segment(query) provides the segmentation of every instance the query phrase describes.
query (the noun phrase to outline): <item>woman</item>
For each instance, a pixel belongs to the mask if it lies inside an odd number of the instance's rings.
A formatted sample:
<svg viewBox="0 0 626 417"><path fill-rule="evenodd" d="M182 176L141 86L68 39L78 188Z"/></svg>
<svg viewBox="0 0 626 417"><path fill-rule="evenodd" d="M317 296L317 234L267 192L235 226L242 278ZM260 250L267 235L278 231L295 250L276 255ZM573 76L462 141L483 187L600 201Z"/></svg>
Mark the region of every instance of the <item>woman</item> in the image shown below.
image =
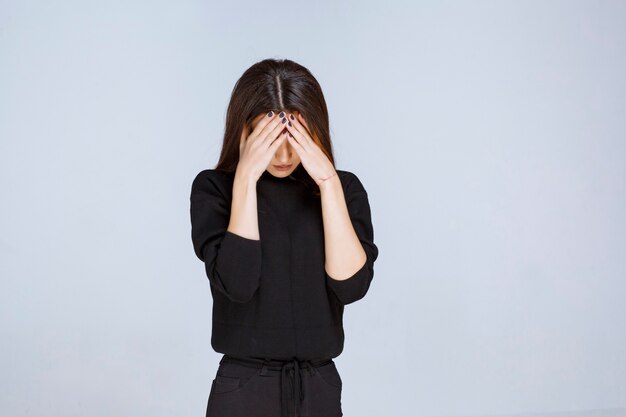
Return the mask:
<svg viewBox="0 0 626 417"><path fill-rule="evenodd" d="M255 64L245 72L235 85L228 108L223 146L217 167L200 171L192 183L190 202L193 247L198 258L204 262L213 300L211 345L214 350L223 354L209 395L206 417L280 416L315 417L342 416L341 403L342 381L333 359L342 352L344 343L342 320L344 306L363 298L369 288L378 251L373 241L373 231L367 193L357 176L349 171L335 169L330 137L327 107L319 84L307 69L292 61L267 59Z"/></svg>

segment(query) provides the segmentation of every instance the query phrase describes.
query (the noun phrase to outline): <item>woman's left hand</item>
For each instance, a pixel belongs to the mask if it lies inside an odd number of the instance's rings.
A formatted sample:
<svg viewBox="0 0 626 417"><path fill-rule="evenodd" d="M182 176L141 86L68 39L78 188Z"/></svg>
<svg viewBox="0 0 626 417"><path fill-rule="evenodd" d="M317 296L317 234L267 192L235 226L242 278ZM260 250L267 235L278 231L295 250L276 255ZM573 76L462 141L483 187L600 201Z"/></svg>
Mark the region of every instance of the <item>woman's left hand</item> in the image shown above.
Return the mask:
<svg viewBox="0 0 626 417"><path fill-rule="evenodd" d="M316 183L320 185L324 180L329 178L336 174L335 168L327 156L315 142L312 138L307 124L302 115L300 114L292 119L292 114L289 114L288 121L292 124L286 123L285 125L288 130L288 140L291 145L297 152L303 166Z"/></svg>

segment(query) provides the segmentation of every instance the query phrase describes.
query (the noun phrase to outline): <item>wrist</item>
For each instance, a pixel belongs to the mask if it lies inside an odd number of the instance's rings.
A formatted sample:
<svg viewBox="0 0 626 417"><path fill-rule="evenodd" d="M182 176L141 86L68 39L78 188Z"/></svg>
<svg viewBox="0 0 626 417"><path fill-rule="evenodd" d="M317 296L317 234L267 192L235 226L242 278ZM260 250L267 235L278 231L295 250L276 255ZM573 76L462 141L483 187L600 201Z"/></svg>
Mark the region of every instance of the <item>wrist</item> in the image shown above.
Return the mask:
<svg viewBox="0 0 626 417"><path fill-rule="evenodd" d="M235 172L234 178L234 182L248 185L252 184L256 184L258 177L246 170L240 169L242 168L237 168Z"/></svg>
<svg viewBox="0 0 626 417"><path fill-rule="evenodd" d="M339 177L335 171L333 174L327 177L318 184L321 190L337 187L341 187L341 183Z"/></svg>

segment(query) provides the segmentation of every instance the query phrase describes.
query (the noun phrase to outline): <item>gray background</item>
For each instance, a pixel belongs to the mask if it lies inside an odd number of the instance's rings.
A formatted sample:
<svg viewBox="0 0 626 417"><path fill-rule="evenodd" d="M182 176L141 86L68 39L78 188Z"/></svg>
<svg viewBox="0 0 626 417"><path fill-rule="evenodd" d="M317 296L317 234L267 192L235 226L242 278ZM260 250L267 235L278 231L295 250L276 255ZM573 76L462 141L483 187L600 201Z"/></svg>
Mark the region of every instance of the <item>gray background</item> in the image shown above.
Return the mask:
<svg viewBox="0 0 626 417"><path fill-rule="evenodd" d="M336 362L344 382L343 405L345 416L594 416L626 416L626 279L626 3L603 1L350 2L48 1L0 1L0 276L0 415L5 416L203 416L210 387L220 356L210 348L211 298L202 263L194 256L190 240L189 193L193 176L217 161L229 95L236 80L252 63L267 57L294 59L309 68L321 83L328 103L338 168L357 172L368 191L380 254L369 294L345 310L346 345Z"/></svg>

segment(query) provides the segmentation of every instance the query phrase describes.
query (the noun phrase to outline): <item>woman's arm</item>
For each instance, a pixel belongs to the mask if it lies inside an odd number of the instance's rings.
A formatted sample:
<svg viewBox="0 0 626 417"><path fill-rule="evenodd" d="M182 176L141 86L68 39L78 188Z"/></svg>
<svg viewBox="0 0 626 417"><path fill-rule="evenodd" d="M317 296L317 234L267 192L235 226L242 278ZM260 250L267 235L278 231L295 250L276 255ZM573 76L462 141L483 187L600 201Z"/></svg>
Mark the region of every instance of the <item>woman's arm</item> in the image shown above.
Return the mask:
<svg viewBox="0 0 626 417"><path fill-rule="evenodd" d="M191 233L195 253L200 260L204 261L207 276L212 286L234 302L246 302L251 299L260 285L261 269L261 241L250 237L258 236L258 217L256 211L256 188L243 180L233 182L233 191L232 205L227 196L226 183L220 173L213 170L205 170L198 174L192 184L190 199ZM255 211L253 215L248 215L251 209Z"/></svg>
<svg viewBox="0 0 626 417"><path fill-rule="evenodd" d="M232 203L228 231L250 239L259 240L260 238L258 223L257 204L257 194L256 190L257 184L257 180L252 176L237 170L233 182Z"/></svg>
<svg viewBox="0 0 626 417"><path fill-rule="evenodd" d="M191 207L192 237L197 256L205 262L207 275L212 285L234 302L248 302L254 295L260 284L261 274L261 244L259 236L256 187L257 181L264 171L278 148L285 140L285 135L279 135L286 120L269 111L268 115L259 120L251 133L248 123L243 127L240 139L240 156L232 184L232 190L223 190L226 186L221 173L214 170L203 170L193 181L191 193ZM224 194L231 194L231 198L226 198Z"/></svg>
<svg viewBox="0 0 626 417"><path fill-rule="evenodd" d="M325 243L325 268L326 282L335 294L339 302L345 305L361 299L367 292L373 276L373 264L378 255L378 250L373 241L373 232L370 209L366 191L357 176L350 172L342 170L341 177L327 156L312 138L310 130L304 117L299 112L297 117L289 115L290 122L286 127L289 132L288 141L298 154L305 169L320 187Z"/></svg>
<svg viewBox="0 0 626 417"><path fill-rule="evenodd" d="M353 174L348 172L344 181L348 181L345 194L338 174L320 184L325 241L325 265L327 282L342 304L348 304L363 298L367 292L373 276L373 264L378 255L378 249L373 241L373 231L370 208L366 192L358 178Z"/></svg>

